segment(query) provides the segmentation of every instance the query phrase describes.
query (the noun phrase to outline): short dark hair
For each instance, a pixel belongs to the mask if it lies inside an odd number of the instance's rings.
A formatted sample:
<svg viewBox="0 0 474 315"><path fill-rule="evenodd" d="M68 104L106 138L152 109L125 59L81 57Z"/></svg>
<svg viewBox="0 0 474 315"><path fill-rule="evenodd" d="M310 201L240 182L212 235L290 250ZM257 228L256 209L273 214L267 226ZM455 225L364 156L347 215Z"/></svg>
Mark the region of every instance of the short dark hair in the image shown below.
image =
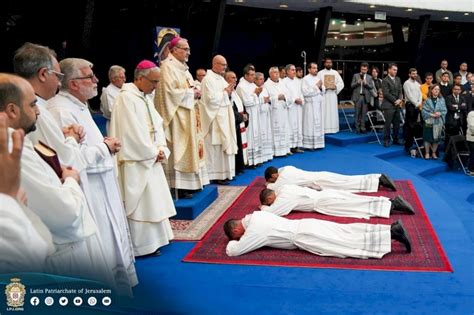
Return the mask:
<svg viewBox="0 0 474 315"><path fill-rule="evenodd" d="M315 62L310 62L307 66L307 70L310 70L313 64L317 66L318 67L317 63Z"/></svg>
<svg viewBox="0 0 474 315"><path fill-rule="evenodd" d="M0 80L0 112L4 112L6 110L6 106L10 103L14 103L21 108L21 104L23 99L23 92L19 86L10 80Z"/></svg>
<svg viewBox="0 0 474 315"><path fill-rule="evenodd" d="M259 196L260 202L261 204L265 204L267 199L274 191L270 189L266 188L261 191Z"/></svg>
<svg viewBox="0 0 474 315"><path fill-rule="evenodd" d="M395 63L391 63L388 65L388 69L390 69L394 67L397 67L398 69L398 65Z"/></svg>
<svg viewBox="0 0 474 315"><path fill-rule="evenodd" d="M441 75L441 76L448 75L449 77L449 73L447 72L443 72Z"/></svg>
<svg viewBox="0 0 474 315"><path fill-rule="evenodd" d="M453 75L453 79L460 77L462 78L462 75L458 73Z"/></svg>
<svg viewBox="0 0 474 315"><path fill-rule="evenodd" d="M266 169L264 173L265 180L268 181L272 176L274 174L278 173L278 169L272 166L271 166L267 168Z"/></svg>
<svg viewBox="0 0 474 315"><path fill-rule="evenodd" d="M459 87L462 91L462 89L461 85L457 84L454 84L452 88L453 91L455 89L453 88Z"/></svg>
<svg viewBox="0 0 474 315"><path fill-rule="evenodd" d="M302 67L297 66L296 69L297 72L300 71L304 70L302 68Z"/></svg>
<svg viewBox="0 0 474 315"><path fill-rule="evenodd" d="M360 67L364 67L368 68L369 66L370 65L366 62L362 62L360 65Z"/></svg>
<svg viewBox="0 0 474 315"><path fill-rule="evenodd" d="M414 72L418 70L415 68L410 68L408 72L410 75L413 71Z"/></svg>
<svg viewBox="0 0 474 315"><path fill-rule="evenodd" d="M251 64L247 64L243 69L243 74L244 76L248 74L251 71L255 71L255 67Z"/></svg>
<svg viewBox="0 0 474 315"><path fill-rule="evenodd" d="M236 219L228 219L230 220L226 221L223 227L226 235L229 239L230 240L234 240L235 238L233 231L238 222L238 220Z"/></svg>
<svg viewBox="0 0 474 315"><path fill-rule="evenodd" d="M433 73L429 72L428 71L425 75L425 78L429 76L433 77Z"/></svg>
<svg viewBox="0 0 474 315"><path fill-rule="evenodd" d="M371 71L375 70L378 72L376 73L380 73L380 71L378 67L376 66L372 66L370 71L373 72Z"/></svg>

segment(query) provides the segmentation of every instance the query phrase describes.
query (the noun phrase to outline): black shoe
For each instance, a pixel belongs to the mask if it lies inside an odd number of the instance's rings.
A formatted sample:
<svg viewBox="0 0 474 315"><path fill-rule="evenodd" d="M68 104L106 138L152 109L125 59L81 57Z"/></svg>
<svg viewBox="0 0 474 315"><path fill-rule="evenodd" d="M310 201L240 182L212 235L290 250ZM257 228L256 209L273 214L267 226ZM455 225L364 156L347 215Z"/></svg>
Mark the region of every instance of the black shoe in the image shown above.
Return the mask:
<svg viewBox="0 0 474 315"><path fill-rule="evenodd" d="M397 190L395 184L387 175L383 174L382 174L379 179L379 185L383 187L385 187L393 191L395 191Z"/></svg>
<svg viewBox="0 0 474 315"><path fill-rule="evenodd" d="M300 148L296 148L295 153L304 153L304 150Z"/></svg>
<svg viewBox="0 0 474 315"><path fill-rule="evenodd" d="M361 132L363 134L367 134L367 130L366 129L362 129Z"/></svg>
<svg viewBox="0 0 474 315"><path fill-rule="evenodd" d="M403 143L397 139L394 139L393 142L394 145L403 145Z"/></svg>
<svg viewBox="0 0 474 315"><path fill-rule="evenodd" d="M384 147L389 147L390 146L390 142L386 140L385 142L384 140Z"/></svg>
<svg viewBox="0 0 474 315"><path fill-rule="evenodd" d="M391 233L391 239L393 239L401 243L405 246L407 252L411 254L411 243L408 234L401 221L399 220L394 223L392 223L390 231Z"/></svg>
<svg viewBox="0 0 474 315"><path fill-rule="evenodd" d="M216 180L215 183L219 185L229 185L229 181L227 180Z"/></svg>
<svg viewBox="0 0 474 315"><path fill-rule="evenodd" d="M138 256L135 257L139 258L154 257L161 256L161 253L159 249L158 248L155 252L149 254Z"/></svg>
<svg viewBox="0 0 474 315"><path fill-rule="evenodd" d="M414 216L415 212L413 208L403 197L399 196L398 196L393 199L389 200L392 202L391 209L390 213L396 212L400 212L410 214Z"/></svg>
<svg viewBox="0 0 474 315"><path fill-rule="evenodd" d="M193 194L187 190L179 189L178 192L178 198L183 199L191 199L193 198Z"/></svg>

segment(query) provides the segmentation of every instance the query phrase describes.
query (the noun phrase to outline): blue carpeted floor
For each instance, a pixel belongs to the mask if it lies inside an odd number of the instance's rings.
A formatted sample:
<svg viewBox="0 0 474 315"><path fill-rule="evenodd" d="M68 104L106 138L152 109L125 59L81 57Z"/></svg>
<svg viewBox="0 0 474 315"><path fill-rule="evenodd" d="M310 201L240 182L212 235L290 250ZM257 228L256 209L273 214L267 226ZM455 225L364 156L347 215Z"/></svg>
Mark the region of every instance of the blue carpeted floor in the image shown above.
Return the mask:
<svg viewBox="0 0 474 315"><path fill-rule="evenodd" d="M441 161L413 159L402 154L401 147L384 148L377 144L353 144L343 147L328 144L324 150L295 155L287 158L278 158L254 170L248 170L233 181L232 185L247 185L257 176L262 176L264 168L270 165L277 166L292 165L309 170L328 170L347 174L386 173L395 179L408 179L412 180L441 242L454 269L452 273L394 272L267 267L182 263L182 259L195 243L175 242L161 249L163 254L158 257L139 259L137 265L140 283L135 289L134 307L138 310L150 310L166 314L351 314L474 314L474 178L469 178L460 172L446 171Z"/></svg>

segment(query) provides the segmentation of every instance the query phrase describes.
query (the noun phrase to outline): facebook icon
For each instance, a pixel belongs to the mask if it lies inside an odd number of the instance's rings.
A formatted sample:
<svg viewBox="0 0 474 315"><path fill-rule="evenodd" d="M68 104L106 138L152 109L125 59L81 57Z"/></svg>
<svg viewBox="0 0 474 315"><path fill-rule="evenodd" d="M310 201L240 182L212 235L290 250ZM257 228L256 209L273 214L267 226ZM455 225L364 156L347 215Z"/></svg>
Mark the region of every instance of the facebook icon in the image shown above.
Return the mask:
<svg viewBox="0 0 474 315"><path fill-rule="evenodd" d="M35 296L31 298L30 301L31 305L35 306L39 305L40 301L38 297Z"/></svg>

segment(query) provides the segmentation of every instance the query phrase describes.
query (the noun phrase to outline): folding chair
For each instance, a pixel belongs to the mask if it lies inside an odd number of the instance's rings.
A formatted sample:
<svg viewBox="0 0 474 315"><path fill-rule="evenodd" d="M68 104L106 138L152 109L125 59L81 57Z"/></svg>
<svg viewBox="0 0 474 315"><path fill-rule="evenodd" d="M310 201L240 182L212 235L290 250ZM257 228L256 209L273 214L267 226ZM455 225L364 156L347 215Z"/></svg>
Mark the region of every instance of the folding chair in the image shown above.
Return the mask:
<svg viewBox="0 0 474 315"><path fill-rule="evenodd" d="M424 145L423 134L423 127L421 124L417 123L414 128L414 132L415 136L413 137L414 143L416 147L418 153L423 160L424 158L424 153L423 153L425 149Z"/></svg>
<svg viewBox="0 0 474 315"><path fill-rule="evenodd" d="M355 110L355 106L354 102L350 101L340 101L338 105L339 109L341 109L342 112L347 125L350 132L352 132L352 129L349 121L348 118L349 117L355 118L355 114L346 114L344 107L347 105L349 105L353 107Z"/></svg>
<svg viewBox="0 0 474 315"><path fill-rule="evenodd" d="M467 166L470 153L469 147L465 137L462 135L455 135L450 138L450 145L451 143L450 149L452 150L452 154L456 156L456 160L452 164L453 169L457 161L458 162L463 171L466 175L470 175L470 173Z"/></svg>
<svg viewBox="0 0 474 315"><path fill-rule="evenodd" d="M375 110L371 111L368 111L367 114L368 119L370 124L370 128L374 133L376 135L377 141L379 144L383 144L382 143L379 137L379 132L384 130L385 120L383 113L379 110Z"/></svg>

